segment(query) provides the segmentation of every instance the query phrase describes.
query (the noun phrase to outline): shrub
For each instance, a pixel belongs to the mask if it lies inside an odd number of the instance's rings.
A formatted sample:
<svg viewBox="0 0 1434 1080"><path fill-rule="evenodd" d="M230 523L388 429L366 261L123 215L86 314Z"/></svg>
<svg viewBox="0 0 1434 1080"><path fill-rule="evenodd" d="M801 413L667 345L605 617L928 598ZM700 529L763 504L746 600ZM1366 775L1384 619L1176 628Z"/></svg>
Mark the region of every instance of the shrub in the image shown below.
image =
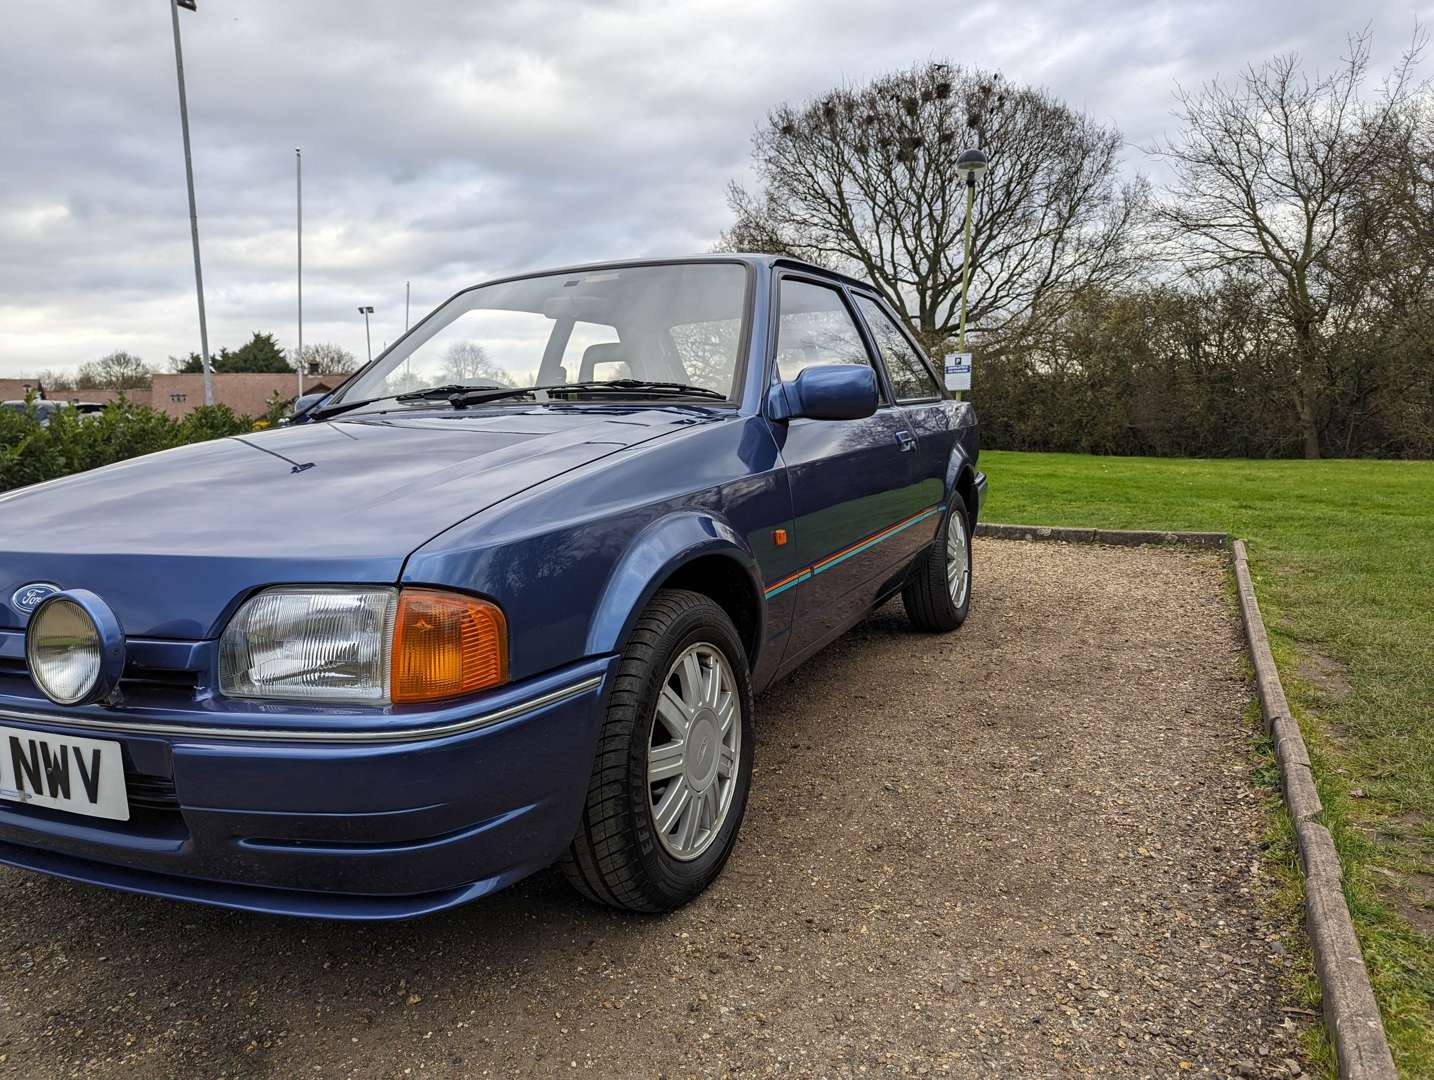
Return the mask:
<svg viewBox="0 0 1434 1080"><path fill-rule="evenodd" d="M230 436L254 430L254 426L249 419L238 415L228 405L199 406L180 421L180 442L185 444Z"/></svg>
<svg viewBox="0 0 1434 1080"><path fill-rule="evenodd" d="M179 421L153 408L137 405L121 396L99 413L86 415L70 408L57 411L47 426L42 426L33 408L24 412L0 410L0 490L7 490L52 479L149 453L253 430L250 422L225 406L202 406Z"/></svg>
<svg viewBox="0 0 1434 1080"><path fill-rule="evenodd" d="M278 426L283 419L291 415L294 399L284 397L277 389L269 398L264 415L255 419L253 426L256 431Z"/></svg>
<svg viewBox="0 0 1434 1080"><path fill-rule="evenodd" d="M64 460L32 412L22 413L0 408L0 491L44 481L65 474Z"/></svg>

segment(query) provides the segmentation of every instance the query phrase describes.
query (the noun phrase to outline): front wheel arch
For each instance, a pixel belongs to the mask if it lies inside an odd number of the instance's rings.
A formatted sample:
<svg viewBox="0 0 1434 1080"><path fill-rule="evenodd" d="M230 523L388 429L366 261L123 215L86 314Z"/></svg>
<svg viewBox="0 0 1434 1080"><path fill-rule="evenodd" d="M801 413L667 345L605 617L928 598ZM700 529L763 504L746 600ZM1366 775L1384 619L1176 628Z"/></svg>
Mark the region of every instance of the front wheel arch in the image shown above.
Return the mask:
<svg viewBox="0 0 1434 1080"><path fill-rule="evenodd" d="M725 611L737 630L745 650L749 666L755 667L762 623L762 602L761 595L751 577L738 560L726 554L710 554L697 557L679 566L662 581L654 592L666 589L680 589L705 595Z"/></svg>
<svg viewBox="0 0 1434 1080"><path fill-rule="evenodd" d="M641 531L615 566L587 630L586 655L619 653L626 645L639 619L660 589L675 588L700 593L720 605L737 628L750 667L755 669L764 631L766 612L756 559L739 534L724 521L710 514L687 512L660 519Z"/></svg>

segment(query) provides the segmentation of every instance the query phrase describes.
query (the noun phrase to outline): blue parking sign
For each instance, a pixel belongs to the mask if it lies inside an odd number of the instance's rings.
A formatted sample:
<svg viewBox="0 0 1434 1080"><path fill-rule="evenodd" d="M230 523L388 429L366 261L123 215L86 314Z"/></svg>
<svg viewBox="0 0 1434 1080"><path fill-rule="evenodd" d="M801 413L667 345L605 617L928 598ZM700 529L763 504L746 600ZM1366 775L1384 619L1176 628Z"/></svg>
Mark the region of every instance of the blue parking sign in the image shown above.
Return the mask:
<svg viewBox="0 0 1434 1080"><path fill-rule="evenodd" d="M972 353L947 353L944 358L945 387L951 391L967 390L971 389L972 365Z"/></svg>

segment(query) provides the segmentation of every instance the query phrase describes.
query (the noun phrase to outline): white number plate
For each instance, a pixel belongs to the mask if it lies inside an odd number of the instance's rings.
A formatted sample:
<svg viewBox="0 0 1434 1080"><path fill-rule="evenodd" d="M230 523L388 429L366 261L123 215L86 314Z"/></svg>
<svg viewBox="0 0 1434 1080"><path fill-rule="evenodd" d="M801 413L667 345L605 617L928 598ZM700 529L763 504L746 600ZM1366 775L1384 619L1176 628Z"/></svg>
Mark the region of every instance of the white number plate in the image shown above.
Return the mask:
<svg viewBox="0 0 1434 1080"><path fill-rule="evenodd" d="M116 742L53 734L0 726L0 799L115 820L128 820L130 816L124 777L121 745Z"/></svg>

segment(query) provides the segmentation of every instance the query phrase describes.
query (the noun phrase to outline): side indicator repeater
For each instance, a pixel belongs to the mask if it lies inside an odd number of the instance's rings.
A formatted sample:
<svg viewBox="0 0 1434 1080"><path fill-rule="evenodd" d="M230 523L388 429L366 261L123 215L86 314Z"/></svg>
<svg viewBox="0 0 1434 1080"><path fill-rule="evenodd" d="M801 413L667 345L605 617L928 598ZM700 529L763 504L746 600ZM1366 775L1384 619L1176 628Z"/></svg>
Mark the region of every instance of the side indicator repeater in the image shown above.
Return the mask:
<svg viewBox="0 0 1434 1080"><path fill-rule="evenodd" d="M776 547L785 546L788 542L788 531L782 528L774 529L773 536L773 540Z"/></svg>

